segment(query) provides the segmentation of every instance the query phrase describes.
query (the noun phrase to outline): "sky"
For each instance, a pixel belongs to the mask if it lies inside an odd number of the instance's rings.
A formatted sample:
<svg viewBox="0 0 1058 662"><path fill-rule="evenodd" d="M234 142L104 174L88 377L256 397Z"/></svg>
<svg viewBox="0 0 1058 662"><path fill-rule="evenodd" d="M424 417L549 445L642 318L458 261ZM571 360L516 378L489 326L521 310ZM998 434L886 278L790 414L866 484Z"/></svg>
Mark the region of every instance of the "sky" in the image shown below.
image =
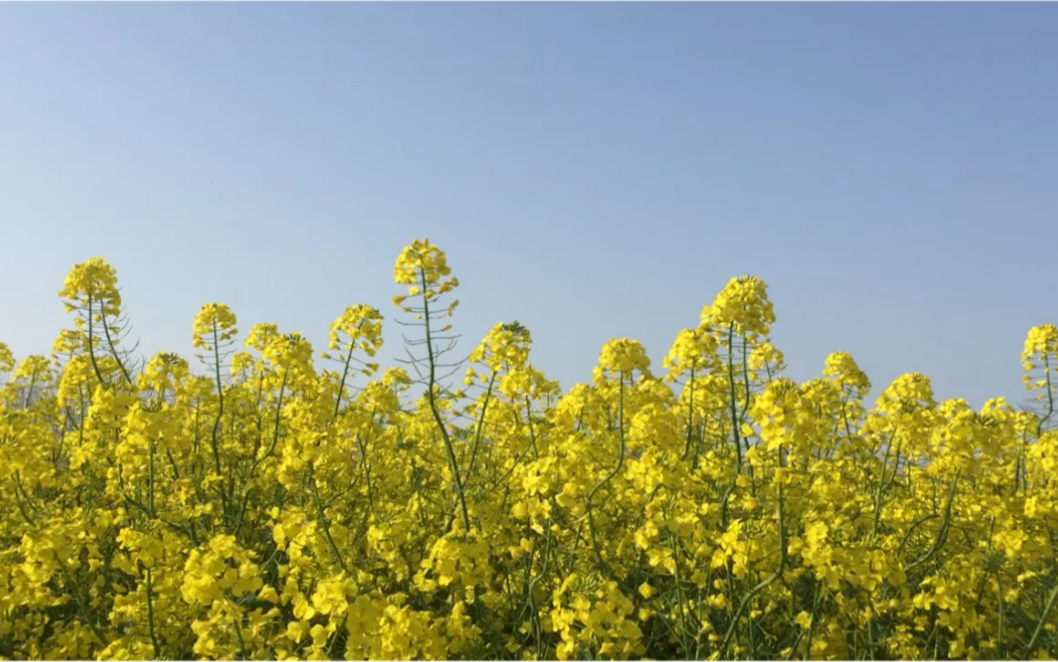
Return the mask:
<svg viewBox="0 0 1058 662"><path fill-rule="evenodd" d="M56 294L72 265L102 255L117 269L127 310L144 352L172 350L191 358L191 323L201 304L219 300L233 307L244 333L258 321L303 333L322 351L330 323L348 305L367 302L386 315L384 366L402 354L392 264L403 246L425 236L445 250L460 285L455 323L464 356L494 323L517 319L533 332L532 363L566 387L589 379L602 345L613 336L640 339L658 370L667 348L733 276L752 273L765 279L777 318L771 337L799 382L818 375L829 352L848 350L873 380L872 399L904 371L930 375L937 399L964 397L975 407L994 395L1024 403L1019 354L1030 326L1058 322L1058 221L1058 6L1049 3L577 4L0 3L0 333L16 354L47 353L59 331L73 323Z"/></svg>

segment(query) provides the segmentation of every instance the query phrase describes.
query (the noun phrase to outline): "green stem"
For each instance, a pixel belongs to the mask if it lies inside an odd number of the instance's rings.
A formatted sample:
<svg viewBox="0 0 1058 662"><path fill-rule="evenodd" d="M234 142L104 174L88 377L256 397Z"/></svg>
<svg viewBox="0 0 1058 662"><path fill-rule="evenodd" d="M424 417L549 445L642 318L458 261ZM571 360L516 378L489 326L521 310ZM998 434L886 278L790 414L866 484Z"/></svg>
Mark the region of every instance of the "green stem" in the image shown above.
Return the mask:
<svg viewBox="0 0 1058 662"><path fill-rule="evenodd" d="M924 556L912 563L907 568L908 572L918 567L931 559L946 542L950 526L951 515L954 496L959 477L959 473L957 470L951 484L945 508L944 516L936 538L932 546Z"/></svg>
<svg viewBox="0 0 1058 662"><path fill-rule="evenodd" d="M330 528L320 498L317 482L314 475L310 478L317 509L318 518L323 530L326 538L334 556L340 567L348 574L349 570L345 563L343 558L330 532Z"/></svg>
<svg viewBox="0 0 1058 662"><path fill-rule="evenodd" d="M153 588L150 568L145 568L148 617L149 633L152 644L154 654L156 659L160 659L161 655L160 646L155 629L154 621L153 598Z"/></svg>
<svg viewBox="0 0 1058 662"><path fill-rule="evenodd" d="M430 328L430 322L429 299L425 271L420 267L420 277L424 307L423 317L425 324L425 331L429 370L427 396L432 415L441 433L450 467L452 472L465 530L470 531L470 520L464 492L464 488L454 450L447 428L442 419L436 401L436 396L434 389L436 378L436 365Z"/></svg>
<svg viewBox="0 0 1058 662"><path fill-rule="evenodd" d="M213 321L213 345L215 362L214 367L218 398L218 411L212 428L211 439L211 444L216 474L221 480L217 483L222 502L223 518L226 524L229 510L227 495L224 486L218 443L219 428L224 412L224 404L223 387L220 372L219 347L219 335L216 317Z"/></svg>
<svg viewBox="0 0 1058 662"><path fill-rule="evenodd" d="M733 351L734 329L734 322L729 324L728 341L728 369L730 400L730 410L736 453L738 474L742 472L742 456L740 432L740 427L738 423L737 405L736 401L737 397L734 376Z"/></svg>
<svg viewBox="0 0 1058 662"><path fill-rule="evenodd" d="M496 370L492 371L489 383L485 396L480 417L477 422L474 444L472 448L471 456L466 469L466 483L468 483L477 459L485 418L493 389L497 374Z"/></svg>
<svg viewBox="0 0 1058 662"><path fill-rule="evenodd" d="M102 374L97 361L94 350L94 341L93 330L94 326L93 309L93 296L90 292L88 295L88 310L87 314L88 320L88 342L87 342L89 357L95 374L101 385L105 388L109 386Z"/></svg>
<svg viewBox="0 0 1058 662"><path fill-rule="evenodd" d="M1056 584L1049 597L1043 612L1030 640L1024 650L1025 660L1032 653L1044 629L1044 627L1055 604L1058 599L1058 584Z"/></svg>

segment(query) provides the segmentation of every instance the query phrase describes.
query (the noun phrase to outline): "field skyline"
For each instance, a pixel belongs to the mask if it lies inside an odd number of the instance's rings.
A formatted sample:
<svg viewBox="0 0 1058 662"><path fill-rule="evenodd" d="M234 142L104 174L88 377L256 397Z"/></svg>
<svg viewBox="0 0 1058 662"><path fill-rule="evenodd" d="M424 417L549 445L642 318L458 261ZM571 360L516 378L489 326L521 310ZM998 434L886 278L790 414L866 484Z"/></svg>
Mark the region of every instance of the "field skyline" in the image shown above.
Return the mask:
<svg viewBox="0 0 1058 662"><path fill-rule="evenodd" d="M41 6L0 7L0 78L13 92L0 110L0 220L5 230L0 259L16 275L0 285L0 336L21 356L42 351L66 321L55 293L71 265L100 254L114 264L145 353L166 349L190 355L190 322L202 302L225 301L247 322L270 321L305 332L318 349L335 313L361 301L388 313L390 256L412 237L427 236L446 249L465 281L462 349L467 352L496 321L520 320L533 331L538 366L565 386L587 380L600 347L614 335L641 339L656 366L679 329L695 324L701 308L734 276L753 273L767 281L778 319L773 336L798 381L817 375L828 352L849 351L879 387L908 370L929 374L939 397L1023 399L1018 356L1027 329L1054 319L1054 175L1058 168L1058 94L1046 75L1058 65L1058 49L1051 39L1058 15L1050 5L818 5L805 7L717 5L591 6L151 5Z"/></svg>

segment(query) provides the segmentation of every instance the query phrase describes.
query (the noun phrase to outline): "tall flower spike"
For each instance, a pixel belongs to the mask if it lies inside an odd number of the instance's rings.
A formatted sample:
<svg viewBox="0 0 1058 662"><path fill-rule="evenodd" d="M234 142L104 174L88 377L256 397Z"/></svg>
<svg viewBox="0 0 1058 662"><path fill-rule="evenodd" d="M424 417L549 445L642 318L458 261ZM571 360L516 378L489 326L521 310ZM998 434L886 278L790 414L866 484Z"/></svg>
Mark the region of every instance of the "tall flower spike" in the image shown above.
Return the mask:
<svg viewBox="0 0 1058 662"><path fill-rule="evenodd" d="M867 376L859 367L851 355L846 352L833 352L827 357L823 371L823 375L840 387L850 387L856 389L859 395L866 395L871 388L871 384Z"/></svg>
<svg viewBox="0 0 1058 662"><path fill-rule="evenodd" d="M701 324L717 328L725 328L734 323L736 333L752 336L767 336L775 319L772 305L767 295L767 285L758 276L746 275L731 279L710 305L705 306L701 314Z"/></svg>
<svg viewBox="0 0 1058 662"><path fill-rule="evenodd" d="M215 348L211 343L223 343L235 337L238 333L236 317L229 307L222 303L209 303L202 306L194 321L192 334L194 346L212 352Z"/></svg>
<svg viewBox="0 0 1058 662"><path fill-rule="evenodd" d="M1058 371L1058 327L1052 324L1045 324L1030 328L1027 335L1021 356L1026 374L1022 377L1028 389L1042 388L1046 383L1047 374L1034 384L1031 377L1028 373L1037 368L1044 368L1045 373Z"/></svg>
<svg viewBox="0 0 1058 662"><path fill-rule="evenodd" d="M504 368L513 369L520 368L527 362L531 343L531 337L528 330L516 322L509 325L501 322L494 325L471 354L469 358L471 362L485 362L492 372L498 372Z"/></svg>
<svg viewBox="0 0 1058 662"><path fill-rule="evenodd" d="M700 372L706 369L716 361L717 341L711 334L707 333L703 326L681 330L663 360L662 367L669 368L669 373L665 378L671 382L688 371L693 370Z"/></svg>
<svg viewBox="0 0 1058 662"><path fill-rule="evenodd" d="M117 287L117 278L115 269L103 257L94 257L73 267L67 276L58 295L66 300L66 311L71 312L78 309L87 311L90 306L94 315L104 315L115 316L120 315L121 297Z"/></svg>
<svg viewBox="0 0 1058 662"><path fill-rule="evenodd" d="M372 307L364 304L358 304L346 308L341 315L331 324L329 338L329 349L334 350L347 351L357 347L364 351L368 356L374 356L383 343L382 335L382 322L383 318L379 311ZM345 334L345 341L341 336Z"/></svg>
<svg viewBox="0 0 1058 662"><path fill-rule="evenodd" d="M394 297L394 303L399 306L406 297L423 294L429 299L436 298L439 294L448 292L458 286L458 279L454 277L444 278L451 273L445 253L427 239L420 240L414 239L411 245L404 248L397 259L394 268L395 283L409 285L407 295Z"/></svg>
<svg viewBox="0 0 1058 662"><path fill-rule="evenodd" d="M601 350L598 364L596 368L596 377L604 379L608 377L627 377L637 370L645 375L649 375L650 360L644 348L640 342L634 339L619 338L608 341Z"/></svg>

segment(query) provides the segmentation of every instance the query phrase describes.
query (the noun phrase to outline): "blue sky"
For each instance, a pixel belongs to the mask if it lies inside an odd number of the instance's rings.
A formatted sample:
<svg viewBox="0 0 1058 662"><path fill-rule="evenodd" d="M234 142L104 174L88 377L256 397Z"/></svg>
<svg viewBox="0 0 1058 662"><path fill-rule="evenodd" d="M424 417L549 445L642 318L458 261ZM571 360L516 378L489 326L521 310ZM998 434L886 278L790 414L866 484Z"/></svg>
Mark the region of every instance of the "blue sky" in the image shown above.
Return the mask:
<svg viewBox="0 0 1058 662"><path fill-rule="evenodd" d="M1028 327L1056 320L1058 157L1058 6L1050 4L152 4L0 4L0 242L0 336L16 353L45 352L68 319L56 294L69 267L90 256L105 255L117 269L129 313L146 351L167 349L191 355L190 324L201 303L224 300L234 308L244 332L261 320L303 332L321 349L329 323L349 303L370 303L392 318L392 261L410 238L426 236L444 248L462 284L456 326L466 353L494 322L518 319L533 331L534 363L564 385L588 380L601 346L609 337L638 337L657 366L672 340L733 276L750 272L766 279L778 319L772 335L798 381L816 376L830 351L849 350L874 381L872 397L903 371L929 374L938 398L962 396L976 406L995 394L1022 401L1019 354ZM399 328L389 321L387 358L398 348Z"/></svg>

